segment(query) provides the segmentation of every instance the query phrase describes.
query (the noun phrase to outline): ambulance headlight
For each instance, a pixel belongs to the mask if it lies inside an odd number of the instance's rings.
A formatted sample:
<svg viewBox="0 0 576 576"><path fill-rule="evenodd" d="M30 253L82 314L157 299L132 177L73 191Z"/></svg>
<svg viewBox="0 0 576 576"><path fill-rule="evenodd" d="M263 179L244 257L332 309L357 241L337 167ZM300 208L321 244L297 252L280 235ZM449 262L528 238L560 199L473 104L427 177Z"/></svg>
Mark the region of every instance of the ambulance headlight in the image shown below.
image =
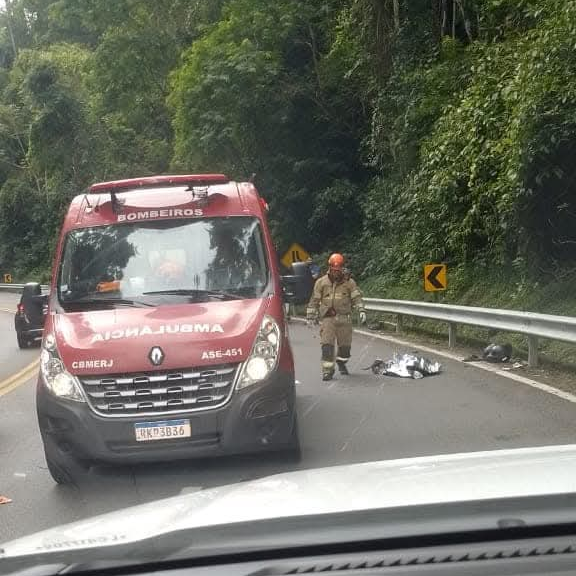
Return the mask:
<svg viewBox="0 0 576 576"><path fill-rule="evenodd" d="M48 390L53 394L58 397L79 402L85 402L86 400L76 377L67 371L57 349L56 340L53 334L47 334L44 339L40 359L40 367L41 379Z"/></svg>
<svg viewBox="0 0 576 576"><path fill-rule="evenodd" d="M242 367L240 377L237 385L237 389L241 389L265 380L276 368L278 363L280 349L281 335L280 329L276 321L271 316L265 316L262 322L254 343L250 357L245 362Z"/></svg>

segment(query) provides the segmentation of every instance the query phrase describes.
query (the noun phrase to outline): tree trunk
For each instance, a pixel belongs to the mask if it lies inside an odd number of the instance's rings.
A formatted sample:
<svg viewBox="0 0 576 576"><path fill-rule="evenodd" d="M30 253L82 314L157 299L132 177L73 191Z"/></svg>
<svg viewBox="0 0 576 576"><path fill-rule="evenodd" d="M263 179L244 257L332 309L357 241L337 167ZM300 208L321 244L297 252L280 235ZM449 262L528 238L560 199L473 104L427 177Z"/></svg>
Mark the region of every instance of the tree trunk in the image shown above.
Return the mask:
<svg viewBox="0 0 576 576"><path fill-rule="evenodd" d="M391 68L390 41L390 35L392 27L390 20L390 11L385 0L372 0L372 4L374 17L375 39L375 43L378 65L378 74L381 79L385 79L389 76Z"/></svg>
<svg viewBox="0 0 576 576"><path fill-rule="evenodd" d="M12 24L12 9L11 0L5 0L6 16L7 26L8 30L13 51L14 57L16 59L18 55L18 52L13 31Z"/></svg>
<svg viewBox="0 0 576 576"><path fill-rule="evenodd" d="M461 14L465 29L465 31L469 41L471 42L473 41L473 37L471 29L470 21L467 16L464 9L463 0L455 0L457 3Z"/></svg>
<svg viewBox="0 0 576 576"><path fill-rule="evenodd" d="M438 42L441 38L442 34L442 15L441 0L431 0L431 11L433 20L432 27L434 37Z"/></svg>
<svg viewBox="0 0 576 576"><path fill-rule="evenodd" d="M392 0L393 4L394 22L395 31L398 32L400 28L400 11L399 0Z"/></svg>

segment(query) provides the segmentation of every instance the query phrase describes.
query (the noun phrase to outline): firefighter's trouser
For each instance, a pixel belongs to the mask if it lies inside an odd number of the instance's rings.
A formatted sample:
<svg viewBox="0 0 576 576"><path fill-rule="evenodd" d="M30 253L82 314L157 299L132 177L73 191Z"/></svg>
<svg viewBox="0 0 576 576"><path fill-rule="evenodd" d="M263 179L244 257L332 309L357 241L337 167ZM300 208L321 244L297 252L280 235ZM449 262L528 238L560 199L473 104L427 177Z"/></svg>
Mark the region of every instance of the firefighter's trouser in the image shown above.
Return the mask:
<svg viewBox="0 0 576 576"><path fill-rule="evenodd" d="M350 315L338 315L336 316L323 318L321 322L320 334L322 353L322 373L333 375L335 368L335 361L340 365L344 366L349 359L351 354L352 332L352 323ZM334 355L336 343L338 347L336 356Z"/></svg>

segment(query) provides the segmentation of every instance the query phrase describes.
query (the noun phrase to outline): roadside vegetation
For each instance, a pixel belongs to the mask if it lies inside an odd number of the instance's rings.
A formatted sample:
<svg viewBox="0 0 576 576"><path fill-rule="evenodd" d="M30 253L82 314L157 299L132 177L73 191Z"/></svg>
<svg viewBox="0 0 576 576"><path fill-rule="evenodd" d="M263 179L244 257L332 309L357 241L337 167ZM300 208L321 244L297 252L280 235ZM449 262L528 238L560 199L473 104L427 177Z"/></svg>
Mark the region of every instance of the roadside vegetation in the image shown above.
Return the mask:
<svg viewBox="0 0 576 576"><path fill-rule="evenodd" d="M280 252L296 240L316 255L338 250L348 253L354 273L371 296L423 299L422 264L441 261L448 264L450 289L442 298L449 301L574 315L576 308L573 286L576 275L576 49L576 0L325 0L163 0L6 0L0 19L0 267L18 280L47 278L57 231L68 200L95 180L177 171L223 171L240 180L252 176L271 206L272 227Z"/></svg>

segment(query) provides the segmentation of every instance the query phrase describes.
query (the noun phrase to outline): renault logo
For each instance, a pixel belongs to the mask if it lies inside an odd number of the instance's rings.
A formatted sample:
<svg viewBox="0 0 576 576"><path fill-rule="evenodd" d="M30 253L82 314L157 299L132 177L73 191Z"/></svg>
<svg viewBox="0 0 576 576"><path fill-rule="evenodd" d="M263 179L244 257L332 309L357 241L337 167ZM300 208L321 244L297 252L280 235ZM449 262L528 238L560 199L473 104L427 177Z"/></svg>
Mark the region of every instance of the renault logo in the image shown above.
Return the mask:
<svg viewBox="0 0 576 576"><path fill-rule="evenodd" d="M164 359L164 352L160 347L156 346L150 349L150 351L148 356L151 363L155 366L161 365Z"/></svg>

